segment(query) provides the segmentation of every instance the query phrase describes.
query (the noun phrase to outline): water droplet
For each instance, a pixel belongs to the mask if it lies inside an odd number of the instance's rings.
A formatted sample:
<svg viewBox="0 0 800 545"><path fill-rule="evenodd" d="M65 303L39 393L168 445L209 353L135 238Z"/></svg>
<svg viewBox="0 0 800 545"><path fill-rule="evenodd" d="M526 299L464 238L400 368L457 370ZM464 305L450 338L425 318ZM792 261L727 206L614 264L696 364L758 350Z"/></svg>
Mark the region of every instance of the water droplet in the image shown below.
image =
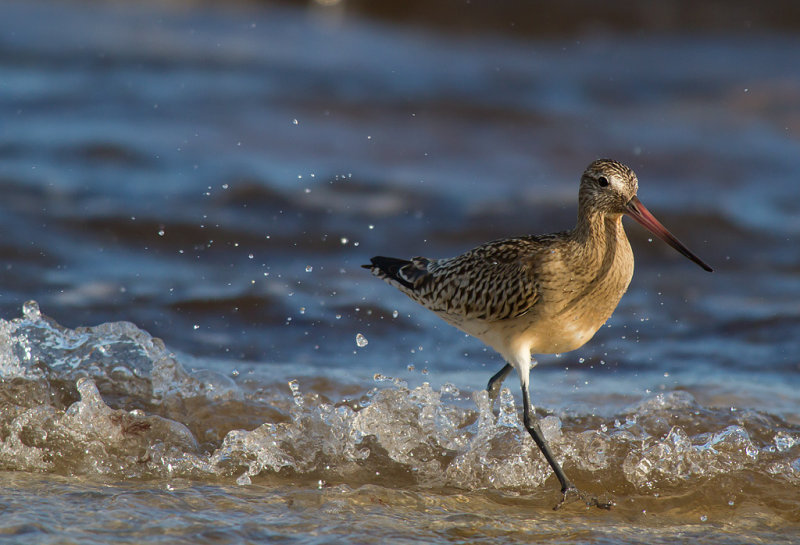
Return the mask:
<svg viewBox="0 0 800 545"><path fill-rule="evenodd" d="M700 521L702 522L706 522L708 519L707 515L703 515L700 517Z"/></svg>
<svg viewBox="0 0 800 545"><path fill-rule="evenodd" d="M194 324L193 327L194 330L197 330L201 327L197 324Z"/></svg>
<svg viewBox="0 0 800 545"><path fill-rule="evenodd" d="M313 271L313 266L309 265L308 264L305 268L305 271L310 273L311 272Z"/></svg>
<svg viewBox="0 0 800 545"><path fill-rule="evenodd" d="M163 237L165 235L165 231L164 229L161 229L158 231L158 235Z"/></svg>
<svg viewBox="0 0 800 545"><path fill-rule="evenodd" d="M297 125L299 124L298 118L297 120L296 118L292 120L292 124Z"/></svg>
<svg viewBox="0 0 800 545"><path fill-rule="evenodd" d="M441 386L440 390L441 394L445 394L449 395L453 397L457 397L461 395L460 390L456 386L451 383L446 383Z"/></svg>
<svg viewBox="0 0 800 545"><path fill-rule="evenodd" d="M778 451L780 452L784 452L792 448L797 441L791 436L784 431L780 431L775 435L773 440Z"/></svg>
<svg viewBox="0 0 800 545"><path fill-rule="evenodd" d="M397 318L399 316L399 312L397 310L393 310L392 315L393 318Z"/></svg>
<svg viewBox="0 0 800 545"><path fill-rule="evenodd" d="M288 382L288 385L292 393L293 399L296 406L302 408L304 404L304 400L299 387L299 382L297 379L293 379Z"/></svg>
<svg viewBox="0 0 800 545"><path fill-rule="evenodd" d="M37 320L41 318L41 313L37 302L33 300L29 300L23 304L22 311L25 318L29 320Z"/></svg>
<svg viewBox="0 0 800 545"><path fill-rule="evenodd" d="M346 245L349 242L347 238L345 237L341 237L340 241L342 245Z"/></svg>
<svg viewBox="0 0 800 545"><path fill-rule="evenodd" d="M368 341L365 336L360 333L359 332L356 336L356 343L358 347L365 347L368 343Z"/></svg>

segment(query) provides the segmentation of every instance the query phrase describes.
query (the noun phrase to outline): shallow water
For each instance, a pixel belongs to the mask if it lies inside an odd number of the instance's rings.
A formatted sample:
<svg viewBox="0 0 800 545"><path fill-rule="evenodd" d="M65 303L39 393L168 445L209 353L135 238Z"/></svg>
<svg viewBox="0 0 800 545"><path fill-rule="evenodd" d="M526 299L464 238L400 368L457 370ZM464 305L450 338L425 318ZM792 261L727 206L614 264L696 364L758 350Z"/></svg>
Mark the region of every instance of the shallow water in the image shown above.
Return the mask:
<svg viewBox="0 0 800 545"><path fill-rule="evenodd" d="M796 543L800 523L800 335L798 150L800 75L796 67L797 38L765 30L712 34L589 32L544 38L462 33L361 19L349 12L281 7L8 2L0 19L0 166L3 278L0 300L0 535L12 542L394 542L725 543ZM574 504L554 513L558 485L520 425L518 386L510 378L493 412L481 388L502 363L498 356L444 324L358 267L374 254L446 256L498 236L566 229L574 222L577 179L585 164L601 155L629 162L639 173L641 200L716 272L709 275L631 223L627 229L638 260L634 282L611 320L584 349L545 357L532 374L532 395L551 444L577 486L617 502L609 513Z"/></svg>

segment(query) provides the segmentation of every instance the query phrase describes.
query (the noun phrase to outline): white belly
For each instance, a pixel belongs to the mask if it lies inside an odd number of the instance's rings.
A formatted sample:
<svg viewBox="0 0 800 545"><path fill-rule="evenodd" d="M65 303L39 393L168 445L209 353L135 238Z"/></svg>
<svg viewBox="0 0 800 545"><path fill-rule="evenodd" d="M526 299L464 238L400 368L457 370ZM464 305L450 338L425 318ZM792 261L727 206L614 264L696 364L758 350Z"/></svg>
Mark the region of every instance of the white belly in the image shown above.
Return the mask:
<svg viewBox="0 0 800 545"><path fill-rule="evenodd" d="M527 315L517 318L491 322L474 319L467 319L457 316L437 313L442 319L468 334L479 339L505 357L526 345L530 353L547 354L564 353L577 349L590 340L605 320L598 323L587 324L578 319L543 319L534 315Z"/></svg>

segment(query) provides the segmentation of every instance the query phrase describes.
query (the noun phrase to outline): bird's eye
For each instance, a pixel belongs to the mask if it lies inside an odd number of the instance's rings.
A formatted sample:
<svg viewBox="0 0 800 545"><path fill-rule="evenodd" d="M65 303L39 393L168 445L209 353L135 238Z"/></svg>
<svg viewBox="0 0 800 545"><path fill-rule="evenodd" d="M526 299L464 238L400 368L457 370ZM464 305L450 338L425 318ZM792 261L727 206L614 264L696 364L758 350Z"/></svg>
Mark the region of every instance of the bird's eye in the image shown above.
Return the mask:
<svg viewBox="0 0 800 545"><path fill-rule="evenodd" d="M604 176L600 176L597 180L598 184L602 187L605 187L609 185L609 183L608 179Z"/></svg>

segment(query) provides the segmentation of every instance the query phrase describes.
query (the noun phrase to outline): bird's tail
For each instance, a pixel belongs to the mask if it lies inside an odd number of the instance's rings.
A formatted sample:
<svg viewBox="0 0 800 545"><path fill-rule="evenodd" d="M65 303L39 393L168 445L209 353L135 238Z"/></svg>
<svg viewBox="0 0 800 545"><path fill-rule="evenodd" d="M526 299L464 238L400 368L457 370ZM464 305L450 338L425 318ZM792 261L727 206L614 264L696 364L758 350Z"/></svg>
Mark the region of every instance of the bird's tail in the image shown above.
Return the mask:
<svg viewBox="0 0 800 545"><path fill-rule="evenodd" d="M370 259L371 264L366 265L362 265L363 268L370 269L374 275L391 283L395 283L408 289L414 290L414 284L406 271L413 268L414 263L412 261L382 256L376 256Z"/></svg>

